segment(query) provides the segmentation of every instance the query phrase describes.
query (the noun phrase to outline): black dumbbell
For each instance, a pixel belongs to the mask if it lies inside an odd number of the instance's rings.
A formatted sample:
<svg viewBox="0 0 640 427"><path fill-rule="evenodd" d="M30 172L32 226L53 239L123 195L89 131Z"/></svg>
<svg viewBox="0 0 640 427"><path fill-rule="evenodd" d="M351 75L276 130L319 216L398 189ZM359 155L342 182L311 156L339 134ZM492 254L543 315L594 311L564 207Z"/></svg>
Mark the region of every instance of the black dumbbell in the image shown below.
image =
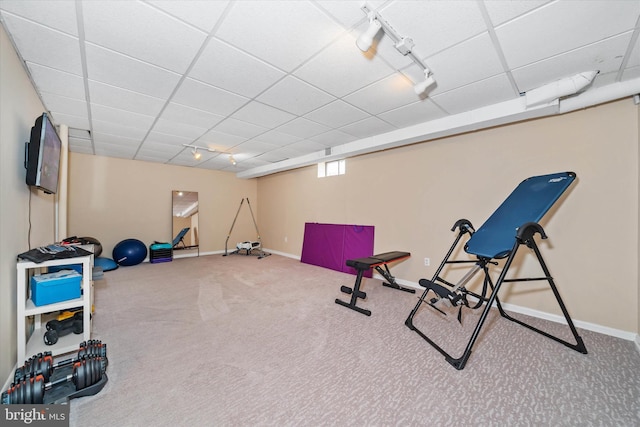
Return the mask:
<svg viewBox="0 0 640 427"><path fill-rule="evenodd" d="M80 359L84 356L88 356L93 355L102 357L107 361L107 346L99 340L89 340L80 344L78 353L76 358L73 358L54 363L51 352L46 352L35 355L25 362L23 366L15 370L14 377L14 383L18 383L23 378L33 374L40 374L44 376L45 381L49 381L54 369L69 365Z"/></svg>
<svg viewBox="0 0 640 427"><path fill-rule="evenodd" d="M73 370L71 374L52 382L46 382L43 375L39 374L31 374L27 377L23 378L18 382L13 384L8 390L2 393L1 399L1 403L6 404L40 404L44 402L45 391L54 388L59 385L69 382L73 382L77 391L81 390L99 382L106 371L107 364L106 359L99 356L89 355L91 356L84 356L73 363Z"/></svg>
<svg viewBox="0 0 640 427"><path fill-rule="evenodd" d="M75 313L73 316L63 320L51 320L46 323L47 332L45 333L43 338L46 345L54 345L60 337L64 336L72 332L75 334L79 334L83 333L83 314L81 311Z"/></svg>

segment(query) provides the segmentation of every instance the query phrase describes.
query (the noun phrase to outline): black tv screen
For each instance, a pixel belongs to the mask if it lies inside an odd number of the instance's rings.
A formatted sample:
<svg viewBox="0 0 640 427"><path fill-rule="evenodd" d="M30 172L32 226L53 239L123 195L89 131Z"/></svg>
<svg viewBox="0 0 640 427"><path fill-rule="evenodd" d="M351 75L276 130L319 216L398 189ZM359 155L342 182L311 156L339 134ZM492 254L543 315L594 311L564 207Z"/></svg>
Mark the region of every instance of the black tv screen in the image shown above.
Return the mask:
<svg viewBox="0 0 640 427"><path fill-rule="evenodd" d="M57 192L59 173L61 146L61 141L54 127L47 114L43 113L40 117L37 118L34 125L31 130L31 134L26 153L25 167L27 168L26 181L27 185L35 187L42 190L46 193L53 194Z"/></svg>

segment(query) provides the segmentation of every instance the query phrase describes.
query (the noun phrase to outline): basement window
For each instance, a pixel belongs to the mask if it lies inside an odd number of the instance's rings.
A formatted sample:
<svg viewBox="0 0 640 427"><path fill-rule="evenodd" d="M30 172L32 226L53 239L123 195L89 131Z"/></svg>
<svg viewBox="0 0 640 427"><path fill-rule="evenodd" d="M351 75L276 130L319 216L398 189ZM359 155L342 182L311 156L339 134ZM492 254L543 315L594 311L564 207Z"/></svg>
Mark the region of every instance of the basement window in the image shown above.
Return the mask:
<svg viewBox="0 0 640 427"><path fill-rule="evenodd" d="M345 174L346 163L345 159L341 159L343 160L338 160L334 161L318 163L318 177L334 176L341 175Z"/></svg>

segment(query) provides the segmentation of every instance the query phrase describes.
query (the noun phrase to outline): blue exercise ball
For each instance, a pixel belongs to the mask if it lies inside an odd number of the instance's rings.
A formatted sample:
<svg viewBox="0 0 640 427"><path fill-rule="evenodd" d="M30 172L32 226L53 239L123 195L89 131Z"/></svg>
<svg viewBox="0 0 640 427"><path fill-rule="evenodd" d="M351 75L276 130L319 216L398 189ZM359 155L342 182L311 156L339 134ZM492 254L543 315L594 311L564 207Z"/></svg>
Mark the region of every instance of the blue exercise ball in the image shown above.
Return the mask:
<svg viewBox="0 0 640 427"><path fill-rule="evenodd" d="M113 250L113 259L118 265L125 266L132 266L141 263L147 257L147 248L145 244L139 240L135 239L125 239L116 245Z"/></svg>

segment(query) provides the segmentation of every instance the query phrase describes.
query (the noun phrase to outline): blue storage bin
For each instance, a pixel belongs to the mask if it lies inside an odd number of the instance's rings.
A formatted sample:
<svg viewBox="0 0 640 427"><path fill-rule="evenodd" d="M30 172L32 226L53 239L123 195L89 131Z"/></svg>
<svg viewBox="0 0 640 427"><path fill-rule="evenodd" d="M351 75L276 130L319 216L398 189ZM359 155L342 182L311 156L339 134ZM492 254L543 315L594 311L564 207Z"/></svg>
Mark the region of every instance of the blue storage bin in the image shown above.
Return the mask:
<svg viewBox="0 0 640 427"><path fill-rule="evenodd" d="M57 272L49 273L31 277L31 298L35 306L40 306L78 298L81 298L81 287L82 275L74 270L62 270Z"/></svg>

